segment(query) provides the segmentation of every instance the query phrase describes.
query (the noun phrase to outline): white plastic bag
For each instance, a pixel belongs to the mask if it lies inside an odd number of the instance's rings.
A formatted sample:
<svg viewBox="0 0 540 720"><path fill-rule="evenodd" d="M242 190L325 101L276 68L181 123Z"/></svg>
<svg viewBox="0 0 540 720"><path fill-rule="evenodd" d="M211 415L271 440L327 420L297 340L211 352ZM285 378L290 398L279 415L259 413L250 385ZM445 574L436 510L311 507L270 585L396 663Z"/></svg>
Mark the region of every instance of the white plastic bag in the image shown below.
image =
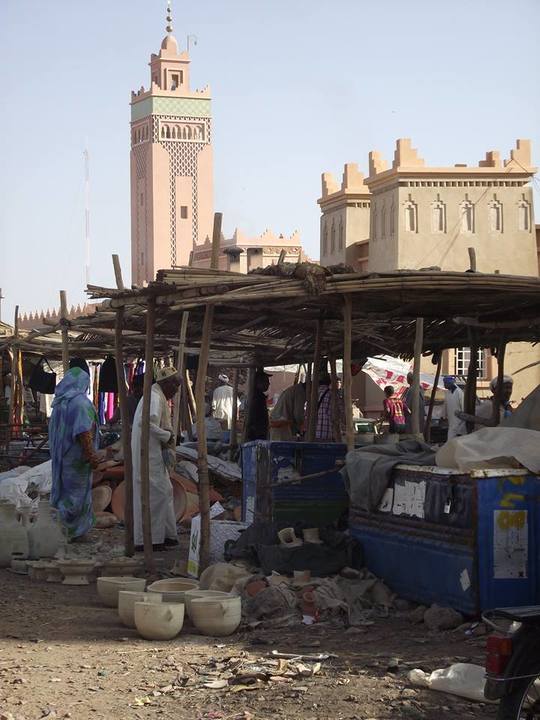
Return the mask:
<svg viewBox="0 0 540 720"><path fill-rule="evenodd" d="M438 691L445 692L479 702L490 702L484 697L485 675L485 669L478 665L466 663L456 663L447 668L435 670L430 675L419 669L414 669L409 672L408 679L412 684Z"/></svg>

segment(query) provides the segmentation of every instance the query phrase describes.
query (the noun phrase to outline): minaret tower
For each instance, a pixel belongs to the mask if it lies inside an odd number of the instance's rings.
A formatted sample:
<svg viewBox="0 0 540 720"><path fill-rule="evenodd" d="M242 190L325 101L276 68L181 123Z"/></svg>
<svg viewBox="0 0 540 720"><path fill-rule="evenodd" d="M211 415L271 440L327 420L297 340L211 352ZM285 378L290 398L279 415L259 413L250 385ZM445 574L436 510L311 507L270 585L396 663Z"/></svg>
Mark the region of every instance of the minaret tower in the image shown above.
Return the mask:
<svg viewBox="0 0 540 720"><path fill-rule="evenodd" d="M131 218L132 282L138 285L153 280L158 269L187 264L193 246L202 243L212 234L213 202L213 167L211 137L211 102L209 88L191 92L189 81L189 57L186 51L180 52L173 31L170 1L167 10L167 32L158 55L152 54L150 61L151 76L150 89L131 93Z"/></svg>

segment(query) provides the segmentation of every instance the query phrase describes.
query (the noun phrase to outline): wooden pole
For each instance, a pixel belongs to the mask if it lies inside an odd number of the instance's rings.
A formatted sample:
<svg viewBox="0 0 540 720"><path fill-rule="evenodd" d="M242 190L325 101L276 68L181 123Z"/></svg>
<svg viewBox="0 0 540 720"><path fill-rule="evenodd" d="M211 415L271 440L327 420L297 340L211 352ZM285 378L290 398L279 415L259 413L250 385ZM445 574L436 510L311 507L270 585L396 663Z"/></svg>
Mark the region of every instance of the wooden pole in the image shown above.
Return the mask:
<svg viewBox="0 0 540 720"><path fill-rule="evenodd" d="M494 394L493 404L492 421L493 426L498 426L500 423L500 411L502 391L504 372L504 364L506 345L506 341L504 337L502 337L499 343L497 351L497 361L498 365L497 384Z"/></svg>
<svg viewBox="0 0 540 720"><path fill-rule="evenodd" d="M331 382L331 417L333 441L339 443L342 441L341 430L341 422L337 384L337 376L336 359L334 355L331 355L329 359Z"/></svg>
<svg viewBox="0 0 540 720"><path fill-rule="evenodd" d="M232 411L232 418L230 432L230 438L229 442L230 446L230 456L237 446L237 432L238 410L238 395L239 375L239 371L236 367L233 371L233 388Z"/></svg>
<svg viewBox="0 0 540 720"><path fill-rule="evenodd" d="M470 359L468 369L464 400L464 412L470 415L475 415L476 405L476 391L478 368L478 347L477 332L470 328L468 330L469 337ZM470 421L466 421L467 433L473 432L475 428L475 424Z"/></svg>
<svg viewBox="0 0 540 720"><path fill-rule="evenodd" d="M477 266L476 259L476 255L475 248L473 247L469 247L468 250L470 265L470 271L472 272L476 272Z"/></svg>
<svg viewBox="0 0 540 720"><path fill-rule="evenodd" d="M185 404L187 428L188 437L191 442L193 439L193 434L192 430L193 422L193 418L196 417L196 405L189 370L185 369L184 372L184 380L183 387L186 391L185 396Z"/></svg>
<svg viewBox="0 0 540 720"><path fill-rule="evenodd" d="M424 435L426 442L430 442L431 430L431 423L435 400L439 380L442 366L443 353L440 352L437 363L435 377L430 399L429 406L424 428Z"/></svg>
<svg viewBox="0 0 540 720"><path fill-rule="evenodd" d="M351 373L352 351L352 300L350 295L344 295L343 322L344 341L343 360L343 379L346 425L346 437L347 449L349 452L354 450L354 431L352 409L352 378Z"/></svg>
<svg viewBox="0 0 540 720"><path fill-rule="evenodd" d="M180 403L181 395L186 396L187 390L184 386L184 355L186 340L189 312L186 311L182 313L179 341L176 362L176 367L180 383L179 388L174 398L173 415L173 427L176 439L178 439L180 429Z"/></svg>
<svg viewBox="0 0 540 720"><path fill-rule="evenodd" d="M253 399L254 392L255 370L254 368L249 367L247 372L246 391L246 398L244 416L244 424L242 437L244 444L247 440L247 434L251 423Z"/></svg>
<svg viewBox="0 0 540 720"><path fill-rule="evenodd" d="M10 356L11 364L10 401L9 412L9 424L12 430L7 437L18 437L19 433L16 427L18 425L17 418L16 400L17 388L17 382L19 362L19 355L20 351L16 343L12 348ZM17 341L19 334L19 305L16 305L14 313L14 337Z"/></svg>
<svg viewBox="0 0 540 720"><path fill-rule="evenodd" d="M128 411L128 400L124 367L123 329L124 323L124 307L122 306L116 309L115 328L115 360L121 421L122 425L121 435L124 461L125 500L124 505L124 533L125 555L130 558L134 553L133 514L133 470L131 444L132 429ZM120 291L124 289L121 267L118 255L113 254L112 258L117 287Z"/></svg>
<svg viewBox="0 0 540 720"><path fill-rule="evenodd" d="M411 420L412 432L414 435L418 436L420 432L419 404L420 394L420 371L421 357L423 346L423 330L424 322L423 318L417 318L416 325L414 348L414 355L413 378L411 393L412 408L410 408L412 416Z"/></svg>
<svg viewBox="0 0 540 720"><path fill-rule="evenodd" d="M206 305L202 334L195 394L197 410L196 418L197 424L199 490L199 501L201 520L201 536L199 566L201 571L207 567L209 562L210 542L210 515L209 482L205 420L205 401L206 379L214 312L214 305ZM218 268L221 236L222 213L214 213L214 221L212 243L211 266L214 270Z"/></svg>
<svg viewBox="0 0 540 720"><path fill-rule="evenodd" d="M318 401L319 383L321 356L323 325L323 319L319 318L316 323L313 362L313 367L309 399L307 437L308 442L312 442L315 440L317 423L318 409Z"/></svg>
<svg viewBox="0 0 540 720"><path fill-rule="evenodd" d="M150 421L150 408L153 377L153 362L156 304L155 298L152 297L148 299L146 322L145 375L144 373L143 399L141 429L141 501L144 553L145 569L150 573L155 571L152 544L152 522L150 508L150 470L149 447Z"/></svg>
<svg viewBox="0 0 540 720"><path fill-rule="evenodd" d="M66 291L60 290L60 318L61 326L62 348L62 355L63 371L65 375L69 369L69 343L67 319L68 314L67 305L67 300Z"/></svg>
<svg viewBox="0 0 540 720"><path fill-rule="evenodd" d="M212 242L211 267L213 269L219 269L219 256L221 235L222 219L222 213L216 212L214 215L214 220Z"/></svg>

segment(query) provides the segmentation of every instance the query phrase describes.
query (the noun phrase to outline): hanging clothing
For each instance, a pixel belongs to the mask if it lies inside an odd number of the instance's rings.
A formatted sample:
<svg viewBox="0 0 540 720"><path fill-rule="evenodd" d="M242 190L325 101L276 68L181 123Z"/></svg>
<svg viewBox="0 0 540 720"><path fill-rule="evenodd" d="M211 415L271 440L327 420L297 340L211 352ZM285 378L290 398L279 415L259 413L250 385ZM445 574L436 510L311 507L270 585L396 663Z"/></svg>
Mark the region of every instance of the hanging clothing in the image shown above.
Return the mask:
<svg viewBox="0 0 540 720"><path fill-rule="evenodd" d="M447 439L449 440L455 437L467 434L466 422L457 417L455 413L464 411L464 396L463 392L459 387L455 387L453 393L449 388L446 392L443 406L442 417L448 419L448 435Z"/></svg>
<svg viewBox="0 0 540 720"><path fill-rule="evenodd" d="M49 440L52 465L52 487L50 501L51 506L58 509L61 520L67 530L68 538L75 538L83 535L92 528L94 520L92 502L91 485L93 452L97 449L97 430L98 418L94 407L87 396L90 380L89 375L80 368L76 367L69 370L63 379L56 387L49 427Z"/></svg>
<svg viewBox="0 0 540 720"><path fill-rule="evenodd" d="M298 434L303 431L305 413L306 395L306 386L302 382L285 389L279 397L273 409L270 414L270 439L274 441L283 441L294 440Z"/></svg>
<svg viewBox="0 0 540 720"><path fill-rule="evenodd" d="M212 404L213 416L219 420L225 420L227 424L227 431L231 427L233 411L233 387L227 384L222 384L215 389L213 395Z"/></svg>
<svg viewBox="0 0 540 720"><path fill-rule="evenodd" d="M173 493L169 473L164 460L163 451L167 448L173 449L175 445L170 412L168 403L158 383L152 385L150 403L149 456L150 466L150 504L152 544L163 544L166 539L177 540L176 519L174 510ZM143 398L141 398L137 407L134 418L132 432L133 485L134 527L134 545L143 545L143 537L141 497L141 450Z"/></svg>
<svg viewBox="0 0 540 720"><path fill-rule="evenodd" d="M316 441L330 442L333 440L333 436L331 410L331 391L329 385L320 385L318 389L318 394L317 417L315 437Z"/></svg>

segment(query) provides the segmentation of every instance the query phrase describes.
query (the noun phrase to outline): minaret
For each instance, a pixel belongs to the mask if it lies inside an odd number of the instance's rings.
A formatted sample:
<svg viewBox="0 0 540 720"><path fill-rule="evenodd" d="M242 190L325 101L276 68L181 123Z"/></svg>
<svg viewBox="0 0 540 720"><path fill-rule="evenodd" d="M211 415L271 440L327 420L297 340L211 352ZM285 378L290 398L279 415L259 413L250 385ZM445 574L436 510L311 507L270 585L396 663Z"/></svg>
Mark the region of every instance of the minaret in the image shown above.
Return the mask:
<svg viewBox="0 0 540 720"><path fill-rule="evenodd" d="M171 8L168 4L166 33L158 55L152 54L150 61L151 76L150 89L131 93L131 204L132 282L138 285L153 280L158 269L188 264L190 253L195 244L203 243L212 232L213 204L213 167L211 137L211 104L209 88L191 92L189 81L189 57L186 51L180 52L173 32Z"/></svg>

